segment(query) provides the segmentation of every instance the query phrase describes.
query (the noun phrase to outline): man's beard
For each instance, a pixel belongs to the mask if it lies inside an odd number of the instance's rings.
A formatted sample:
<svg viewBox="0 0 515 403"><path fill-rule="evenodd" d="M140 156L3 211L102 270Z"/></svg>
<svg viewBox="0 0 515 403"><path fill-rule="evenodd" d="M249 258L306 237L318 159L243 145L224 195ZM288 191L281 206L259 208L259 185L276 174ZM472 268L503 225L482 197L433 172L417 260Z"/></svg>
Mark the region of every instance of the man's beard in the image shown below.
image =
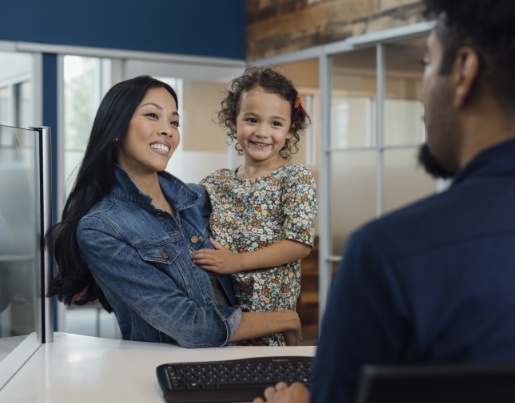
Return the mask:
<svg viewBox="0 0 515 403"><path fill-rule="evenodd" d="M435 158L429 149L429 148L426 142L419 148L418 159L419 163L421 164L427 173L436 179L448 179L453 177L454 173L449 171L440 164Z"/></svg>

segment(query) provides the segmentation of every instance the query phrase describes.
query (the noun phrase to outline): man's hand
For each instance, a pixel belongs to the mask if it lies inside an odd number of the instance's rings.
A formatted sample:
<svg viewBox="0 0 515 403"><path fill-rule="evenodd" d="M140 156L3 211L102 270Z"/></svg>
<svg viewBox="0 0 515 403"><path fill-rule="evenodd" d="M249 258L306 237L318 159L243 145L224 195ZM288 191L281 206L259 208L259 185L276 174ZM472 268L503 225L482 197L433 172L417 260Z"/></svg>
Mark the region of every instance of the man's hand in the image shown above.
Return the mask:
<svg viewBox="0 0 515 403"><path fill-rule="evenodd" d="M274 387L269 387L265 389L264 394L265 400L258 398L254 399L253 403L309 403L309 392L307 388L303 384L299 383L293 383L289 388L285 382L280 382Z"/></svg>
<svg viewBox="0 0 515 403"><path fill-rule="evenodd" d="M207 270L222 274L229 274L236 273L242 270L240 264L240 259L237 253L235 253L225 248L219 243L212 238L209 239L215 249L201 249L192 253L192 259L195 264Z"/></svg>

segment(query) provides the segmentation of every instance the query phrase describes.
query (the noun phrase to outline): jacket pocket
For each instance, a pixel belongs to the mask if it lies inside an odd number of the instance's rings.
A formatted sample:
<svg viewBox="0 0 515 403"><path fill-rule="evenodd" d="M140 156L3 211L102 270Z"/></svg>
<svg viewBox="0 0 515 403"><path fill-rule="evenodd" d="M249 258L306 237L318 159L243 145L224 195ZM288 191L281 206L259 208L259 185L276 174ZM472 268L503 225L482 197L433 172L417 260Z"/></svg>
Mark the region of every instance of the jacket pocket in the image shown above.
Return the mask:
<svg viewBox="0 0 515 403"><path fill-rule="evenodd" d="M176 259L180 252L179 248L176 247L173 242L173 239L168 238L162 242L147 243L140 245L136 246L136 248L141 257L144 261L168 265L172 263Z"/></svg>

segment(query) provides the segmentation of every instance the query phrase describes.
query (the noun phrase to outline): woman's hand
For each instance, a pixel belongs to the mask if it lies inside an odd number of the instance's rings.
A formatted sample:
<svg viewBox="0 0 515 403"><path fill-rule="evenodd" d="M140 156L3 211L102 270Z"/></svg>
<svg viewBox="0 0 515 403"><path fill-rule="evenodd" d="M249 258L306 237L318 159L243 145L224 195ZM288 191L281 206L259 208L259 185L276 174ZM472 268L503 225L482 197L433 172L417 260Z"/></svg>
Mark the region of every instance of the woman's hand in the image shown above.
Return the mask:
<svg viewBox="0 0 515 403"><path fill-rule="evenodd" d="M300 341L302 341L301 328L301 322L297 312L293 311L284 311L287 312L291 312L293 319L294 327L289 330L283 332L285 337L285 341L287 346L295 346L299 345Z"/></svg>
<svg viewBox="0 0 515 403"><path fill-rule="evenodd" d="M238 343L238 345L243 346L267 346L261 338L255 338L253 339L252 339L244 341Z"/></svg>
<svg viewBox="0 0 515 403"><path fill-rule="evenodd" d="M265 400L258 398L254 399L253 403L309 403L309 392L307 388L303 384L299 383L294 383L288 387L286 383L280 382L274 387L269 387L265 389L264 394Z"/></svg>
<svg viewBox="0 0 515 403"><path fill-rule="evenodd" d="M302 333L301 335L302 325L298 313L294 311L281 311L288 315L290 315L293 325L290 329L283 331L285 341L287 346L298 346L302 339Z"/></svg>
<svg viewBox="0 0 515 403"><path fill-rule="evenodd" d="M300 328L295 330L284 332L285 341L287 346L298 346L301 340L302 342L302 337Z"/></svg>
<svg viewBox="0 0 515 403"><path fill-rule="evenodd" d="M202 249L193 252L191 256L193 263L207 270L222 274L232 274L241 271L240 260L238 254L231 251L216 241L212 238L209 239L215 249Z"/></svg>

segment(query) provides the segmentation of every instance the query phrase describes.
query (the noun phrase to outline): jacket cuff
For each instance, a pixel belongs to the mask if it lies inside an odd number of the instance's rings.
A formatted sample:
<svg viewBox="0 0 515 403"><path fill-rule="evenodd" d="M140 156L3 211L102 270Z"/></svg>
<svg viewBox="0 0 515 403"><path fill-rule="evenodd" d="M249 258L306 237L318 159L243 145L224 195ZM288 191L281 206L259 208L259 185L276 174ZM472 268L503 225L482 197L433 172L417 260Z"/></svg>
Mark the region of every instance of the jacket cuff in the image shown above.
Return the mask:
<svg viewBox="0 0 515 403"><path fill-rule="evenodd" d="M228 335L224 345L227 345L234 344L229 342L229 341L233 336L239 327L242 319L242 312L241 308L237 308L227 317L226 322L226 324L228 328Z"/></svg>

